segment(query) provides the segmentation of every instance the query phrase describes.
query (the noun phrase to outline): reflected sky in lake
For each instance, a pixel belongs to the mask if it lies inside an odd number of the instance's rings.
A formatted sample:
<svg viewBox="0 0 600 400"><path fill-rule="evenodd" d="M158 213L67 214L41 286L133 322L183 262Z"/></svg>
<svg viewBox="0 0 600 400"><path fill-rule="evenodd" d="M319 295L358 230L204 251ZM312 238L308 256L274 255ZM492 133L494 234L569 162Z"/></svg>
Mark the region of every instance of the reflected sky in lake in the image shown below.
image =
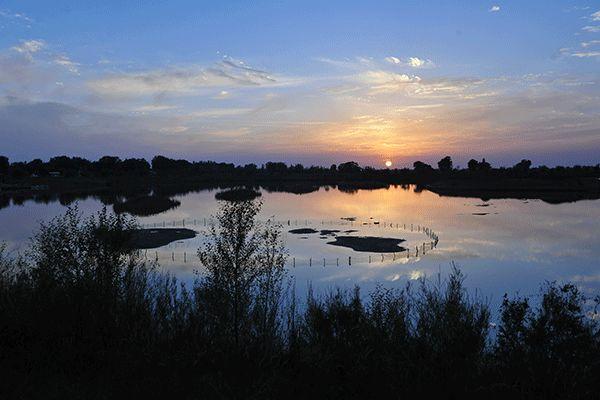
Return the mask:
<svg viewBox="0 0 600 400"><path fill-rule="evenodd" d="M536 296L539 286L545 281L573 281L589 295L600 294L600 240L596 234L600 221L600 200L553 205L536 200L494 200L487 202L474 198L442 197L427 191L416 192L414 186L374 190L362 190L352 193L323 188L315 192L301 195L289 193L262 191L263 207L260 218L264 220L271 217L284 222L284 230L308 226L317 229L358 229L357 235L403 238L409 250L430 239L422 233L403 229L403 224L430 227L439 237L439 246L423 255L409 257L387 255L383 263L379 254L359 253L347 248L326 245L332 239L321 239L319 234L307 235L285 234L290 253L289 274L295 278L297 293L302 294L310 281L315 291L322 292L335 287L351 287L358 284L367 291L379 283L390 287L402 287L407 282L424 276L435 277L438 273L447 274L453 262L460 267L467 277L466 283L469 288L476 289L495 306L499 304L504 293ZM64 211L64 207L57 203L39 204L28 200L23 206L11 206L0 210L0 240L6 241L12 250L23 249L39 220L46 220ZM140 223L159 226L186 223L189 228L204 231L203 220L217 210L216 191L202 191L174 197L182 206L158 215L140 218ZM190 281L199 267L193 254L204 238L200 235L197 239L172 244L159 250L162 267L177 274L183 280ZM93 199L79 201L79 208L85 213L99 209L102 203ZM357 217L352 227L341 217ZM378 220L379 225L361 225ZM348 267L347 257L356 260ZM296 267L290 266L293 258L297 260ZM181 257L186 252L186 263ZM312 267L305 261L310 258Z"/></svg>

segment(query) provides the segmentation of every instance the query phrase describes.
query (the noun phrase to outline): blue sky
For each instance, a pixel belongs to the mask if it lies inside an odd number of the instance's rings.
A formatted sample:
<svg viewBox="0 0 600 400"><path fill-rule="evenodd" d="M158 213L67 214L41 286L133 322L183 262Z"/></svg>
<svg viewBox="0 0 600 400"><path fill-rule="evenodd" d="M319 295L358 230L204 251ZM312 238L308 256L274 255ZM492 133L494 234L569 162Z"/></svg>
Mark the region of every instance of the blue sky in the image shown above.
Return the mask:
<svg viewBox="0 0 600 400"><path fill-rule="evenodd" d="M536 164L599 163L600 147L600 1L403 1L319 1L285 2L263 1L78 2L4 1L0 5L0 126L1 152L16 160L67 154L93 158L103 154L150 157L155 154L241 163L271 160L325 164L353 159L375 166L390 158L396 165L409 165L416 159L434 161L448 153L463 165L470 157L485 157L502 166L529 156Z"/></svg>

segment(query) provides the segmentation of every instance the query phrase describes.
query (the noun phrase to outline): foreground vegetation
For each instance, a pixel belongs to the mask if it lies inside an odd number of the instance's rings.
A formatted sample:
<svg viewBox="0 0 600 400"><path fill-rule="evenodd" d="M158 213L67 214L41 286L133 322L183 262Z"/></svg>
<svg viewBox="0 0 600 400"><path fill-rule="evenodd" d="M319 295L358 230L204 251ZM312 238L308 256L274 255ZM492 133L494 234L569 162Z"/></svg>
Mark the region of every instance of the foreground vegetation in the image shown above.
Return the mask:
<svg viewBox="0 0 600 400"><path fill-rule="evenodd" d="M16 260L0 250L0 398L11 398L241 398L402 398L412 395L458 398L473 395L512 398L596 398L600 392L600 335L597 322L585 314L586 300L574 285L545 284L534 307L527 298L504 298L497 327L490 324L490 311L484 300L471 295L463 288L463 277L457 269L445 280L427 281L399 290L380 288L364 297L359 290L334 292L320 297L309 293L304 301L298 301L283 269L286 255L278 225L256 225L259 202L223 203L209 241L198 252L206 270L189 289L136 256L128 243L135 221L104 211L86 220L74 209L44 225L33 238L29 252Z"/></svg>

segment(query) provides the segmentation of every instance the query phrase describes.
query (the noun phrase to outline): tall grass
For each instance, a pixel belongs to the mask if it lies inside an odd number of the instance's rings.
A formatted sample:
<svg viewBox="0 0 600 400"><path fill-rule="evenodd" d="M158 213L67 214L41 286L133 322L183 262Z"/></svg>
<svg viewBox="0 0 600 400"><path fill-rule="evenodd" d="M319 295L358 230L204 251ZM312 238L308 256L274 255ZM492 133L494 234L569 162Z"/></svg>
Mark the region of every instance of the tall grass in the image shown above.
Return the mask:
<svg viewBox="0 0 600 400"><path fill-rule="evenodd" d="M0 398L13 398L223 398L401 398L411 396L434 396L453 398L478 395L511 398L595 398L600 392L600 340L597 322L585 314L587 300L574 285L545 284L541 289L541 302L533 308L529 299L504 297L498 326L490 333L490 309L484 300L466 292L462 274L456 267L447 278L394 289L380 287L364 297L358 287L317 296L309 292L305 301L299 302L290 287L283 266L286 255L278 225L256 225L257 202L224 203L209 238L199 254L208 271L190 289L137 256L127 243L136 221L104 211L84 219L75 207L39 228L27 253L15 260L0 246Z"/></svg>

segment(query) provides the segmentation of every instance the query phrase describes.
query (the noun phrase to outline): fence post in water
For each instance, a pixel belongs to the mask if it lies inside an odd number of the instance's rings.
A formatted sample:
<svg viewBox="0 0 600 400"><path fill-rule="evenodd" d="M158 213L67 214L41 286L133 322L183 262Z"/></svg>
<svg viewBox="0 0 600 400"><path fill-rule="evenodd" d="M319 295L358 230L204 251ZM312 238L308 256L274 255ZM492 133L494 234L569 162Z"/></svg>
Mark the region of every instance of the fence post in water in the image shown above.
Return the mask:
<svg viewBox="0 0 600 400"><path fill-rule="evenodd" d="M409 249L405 250L407 251L407 258L410 258L410 250Z"/></svg>
<svg viewBox="0 0 600 400"><path fill-rule="evenodd" d="M413 224L411 224L411 233L413 230Z"/></svg>
<svg viewBox="0 0 600 400"><path fill-rule="evenodd" d="M371 255L369 255L369 261L367 262L371 263Z"/></svg>
<svg viewBox="0 0 600 400"><path fill-rule="evenodd" d="M312 258L309 258L309 267L313 266L312 265Z"/></svg>
<svg viewBox="0 0 600 400"><path fill-rule="evenodd" d="M348 265L351 266L351 256L349 256L348 259Z"/></svg>
<svg viewBox="0 0 600 400"><path fill-rule="evenodd" d="M182 222L182 227L185 227L185 219L183 219Z"/></svg>
<svg viewBox="0 0 600 400"><path fill-rule="evenodd" d="M336 266L339 266L339 258L336 258Z"/></svg>
<svg viewBox="0 0 600 400"><path fill-rule="evenodd" d="M155 255L155 260L158 261L158 253L156 250Z"/></svg>
<svg viewBox="0 0 600 400"><path fill-rule="evenodd" d="M381 254L381 261L384 262L384 254Z"/></svg>
<svg viewBox="0 0 600 400"><path fill-rule="evenodd" d="M396 258L396 254L394 253L393 253L393 260L394 262Z"/></svg>
<svg viewBox="0 0 600 400"><path fill-rule="evenodd" d="M326 261L324 257L323 260L323 267L325 267Z"/></svg>
<svg viewBox="0 0 600 400"><path fill-rule="evenodd" d="M293 268L295 268L295 257L293 257Z"/></svg>
<svg viewBox="0 0 600 400"><path fill-rule="evenodd" d="M186 252L184 252L184 263L186 263Z"/></svg>
<svg viewBox="0 0 600 400"><path fill-rule="evenodd" d="M163 227L167 226L166 225L166 223L164 220L163 222Z"/></svg>
<svg viewBox="0 0 600 400"><path fill-rule="evenodd" d="M174 252L172 252L172 261L174 261Z"/></svg>

